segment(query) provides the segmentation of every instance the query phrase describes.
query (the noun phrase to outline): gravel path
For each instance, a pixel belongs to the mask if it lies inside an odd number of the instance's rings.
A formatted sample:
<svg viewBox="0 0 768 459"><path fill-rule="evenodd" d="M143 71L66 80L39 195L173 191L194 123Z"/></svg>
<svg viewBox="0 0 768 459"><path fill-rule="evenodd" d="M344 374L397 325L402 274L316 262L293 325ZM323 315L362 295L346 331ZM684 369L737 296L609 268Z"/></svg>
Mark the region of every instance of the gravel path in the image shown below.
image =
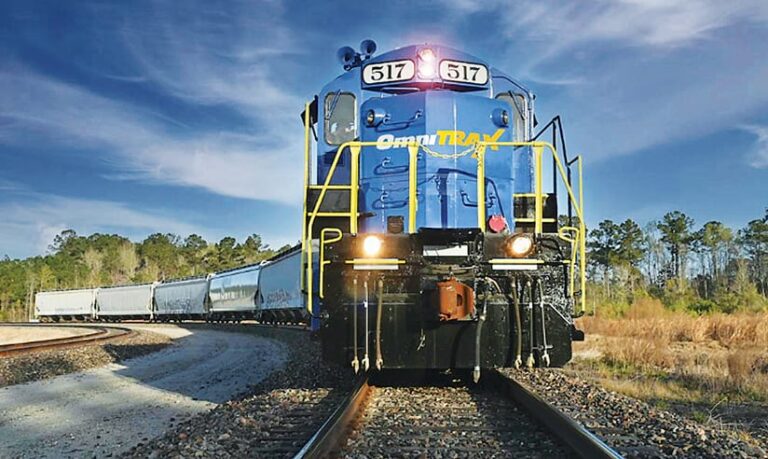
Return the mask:
<svg viewBox="0 0 768 459"><path fill-rule="evenodd" d="M148 354L166 347L171 342L171 338L166 334L154 333L143 329L131 335L102 342L86 343L72 347L58 349L39 351L0 358L0 387L35 381L94 368Z"/></svg>
<svg viewBox="0 0 768 459"><path fill-rule="evenodd" d="M21 326L5 325L3 323L0 327L0 345L22 343L76 336L79 336L93 332L93 328L77 327L66 327L44 326L33 327L29 326Z"/></svg>
<svg viewBox="0 0 768 459"><path fill-rule="evenodd" d="M559 370L518 371L514 370L503 370L509 375L532 388L544 398L597 434L626 457L672 457L705 458L766 457L766 452L758 447L743 440L733 432L719 430L699 424L669 412L657 409L641 401L611 392Z"/></svg>
<svg viewBox="0 0 768 459"><path fill-rule="evenodd" d="M150 330L175 338L174 345L153 354L100 368L27 384L0 388L0 449L2 457L103 457L119 453L161 434L171 425L183 418L207 411L241 393L251 384L257 383L285 362L286 351L279 342L250 335L197 327L190 330L174 326L134 326L139 329Z"/></svg>
<svg viewBox="0 0 768 459"><path fill-rule="evenodd" d="M256 387L246 397L221 405L210 411L181 423L161 437L132 449L124 456L140 458L212 457L223 458L237 457L290 458L301 448L351 388L351 378L346 374L325 366L320 358L319 343L311 340L309 334L301 331L251 327L248 332L281 340L290 351L289 359L282 369L270 375Z"/></svg>

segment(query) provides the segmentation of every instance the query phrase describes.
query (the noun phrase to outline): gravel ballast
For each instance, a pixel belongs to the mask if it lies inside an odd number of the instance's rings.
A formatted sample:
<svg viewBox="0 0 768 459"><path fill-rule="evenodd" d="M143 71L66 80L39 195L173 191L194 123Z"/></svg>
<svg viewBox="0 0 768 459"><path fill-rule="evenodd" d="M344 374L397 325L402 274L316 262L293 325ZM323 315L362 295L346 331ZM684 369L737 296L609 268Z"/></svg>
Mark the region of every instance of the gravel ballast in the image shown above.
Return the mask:
<svg viewBox="0 0 768 459"><path fill-rule="evenodd" d="M657 409L641 401L609 391L560 370L540 369L535 371L504 370L505 374L527 385L545 399L598 435L626 457L671 457L704 458L765 457L767 453L759 447L743 440L735 433L703 425L666 411Z"/></svg>
<svg viewBox="0 0 768 459"><path fill-rule="evenodd" d="M448 381L444 377L431 379L428 386L402 387L374 387L367 408L358 426L346 441L341 457L352 458L420 457L483 458L525 457L560 458L572 457L571 452L560 445L554 435L538 425L525 410L508 398L497 393L458 379Z"/></svg>
<svg viewBox="0 0 768 459"><path fill-rule="evenodd" d="M0 388L0 456L16 458L71 458L115 456L160 435L176 423L205 412L248 391L251 384L256 384L285 363L287 352L279 341L237 332L235 328L202 325L130 324L131 328L162 333L174 339L173 344L157 352L92 369L33 382Z"/></svg>
<svg viewBox="0 0 768 459"><path fill-rule="evenodd" d="M290 352L289 360L283 369L272 374L252 389L248 395L221 405L209 412L193 417L166 431L164 435L132 449L124 457L293 457L350 389L352 381L349 372L324 365L319 354L319 343L310 340L308 332L250 327L249 332L281 340ZM582 423L627 457L766 457L761 448L742 439L733 432L719 430L691 421L669 412L657 409L643 402L605 390L593 384L559 370L539 369L535 371L502 370L507 374L527 385L567 414ZM407 419L407 401L403 399L401 407L391 406L389 416L395 416L399 409ZM357 454L348 452L348 457L362 457ZM382 449L378 455L383 457L387 454ZM446 448L444 457L452 457ZM386 389L395 392L401 389Z"/></svg>
<svg viewBox="0 0 768 459"><path fill-rule="evenodd" d="M248 395L221 405L210 411L183 422L156 439L132 449L124 456L137 458L182 457L293 457L348 392L351 388L351 379L345 372L323 365L320 354L319 343L311 340L309 333L297 330L284 330L261 327L245 327L251 333L276 339L285 344L290 353L288 360L282 369L273 373L249 391Z"/></svg>
<svg viewBox="0 0 768 459"><path fill-rule="evenodd" d="M72 347L39 351L5 357L0 357L0 387L40 380L84 370L94 368L140 356L162 349L171 343L171 339L167 336L147 331L135 331L129 335L102 342L86 343Z"/></svg>

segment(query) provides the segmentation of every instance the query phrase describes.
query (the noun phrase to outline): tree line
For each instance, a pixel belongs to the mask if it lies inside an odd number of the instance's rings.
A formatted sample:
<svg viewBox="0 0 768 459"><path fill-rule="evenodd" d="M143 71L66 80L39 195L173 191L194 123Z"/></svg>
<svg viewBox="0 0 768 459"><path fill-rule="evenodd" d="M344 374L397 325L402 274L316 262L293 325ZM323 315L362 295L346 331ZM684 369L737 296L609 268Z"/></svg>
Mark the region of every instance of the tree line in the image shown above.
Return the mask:
<svg viewBox="0 0 768 459"><path fill-rule="evenodd" d="M589 232L588 251L591 304L615 314L621 314L640 296L658 297L669 308L699 313L762 310L768 306L768 208L764 216L750 221L743 228L733 229L718 221L709 221L698 227L692 218L679 211L668 212L661 219L649 222L643 226L630 219L618 223L605 219Z"/></svg>
<svg viewBox="0 0 768 459"><path fill-rule="evenodd" d="M641 225L630 219L620 222L605 220L588 232L588 274L590 281L589 302L592 308L611 314L622 314L638 297L651 296L659 299L670 308L701 313L718 311L759 310L768 308L768 208L764 216L748 222L743 228L733 229L718 221L709 221L697 227L693 219L679 211L669 212L660 219ZM202 275L264 260L288 248L272 249L255 233L241 242L227 236L214 244L195 234L183 237L173 234L155 233L140 242L133 242L123 236L97 233L82 237L72 230L65 230L55 237L46 255L19 260L6 257L0 261L0 321L11 317L22 318L37 291L140 283Z"/></svg>
<svg viewBox="0 0 768 459"><path fill-rule="evenodd" d="M218 242L210 242L195 233L185 237L169 233L158 233L150 235L141 242L134 242L120 235L95 233L88 236L80 236L73 230L65 230L55 237L46 255L27 258L22 260L6 257L0 261L0 320L23 319L33 301L35 291L40 291L141 283L203 275L265 260L291 247L287 245L275 250L264 243L259 235L253 233L240 243L234 237L225 237Z"/></svg>

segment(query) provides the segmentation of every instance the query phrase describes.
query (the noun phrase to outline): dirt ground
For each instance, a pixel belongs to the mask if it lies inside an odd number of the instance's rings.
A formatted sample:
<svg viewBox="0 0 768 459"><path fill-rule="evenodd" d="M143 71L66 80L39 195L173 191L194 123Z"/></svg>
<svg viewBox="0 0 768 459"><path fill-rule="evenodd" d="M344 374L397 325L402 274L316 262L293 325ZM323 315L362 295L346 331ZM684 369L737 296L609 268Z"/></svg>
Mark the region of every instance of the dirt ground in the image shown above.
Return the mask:
<svg viewBox="0 0 768 459"><path fill-rule="evenodd" d="M173 338L173 345L144 356L96 368L32 382L0 388L0 457L28 458L110 457L157 436L182 419L207 411L243 392L281 366L285 360L287 353L281 344L272 340L246 334L221 330L170 325L123 325Z"/></svg>
<svg viewBox="0 0 768 459"><path fill-rule="evenodd" d="M13 344L76 336L80 336L92 332L93 329L76 327L31 327L4 325L0 327L0 345Z"/></svg>
<svg viewBox="0 0 768 459"><path fill-rule="evenodd" d="M585 343L574 343L573 361L566 367L566 371L594 382L607 389L645 401L659 408L671 411L701 423L724 429L740 431L759 441L763 447L768 446L768 403L765 397L753 392L735 389L728 374L727 354L733 351L715 341L707 340L699 342L669 342L661 346L662 352L658 355L659 349L626 352L626 360L617 361L611 360L611 356L617 354L617 348L629 345L625 338L588 333ZM747 378L763 377L760 369L753 369ZM641 348L648 340L640 340L632 344ZM717 364L723 361L727 364Z"/></svg>

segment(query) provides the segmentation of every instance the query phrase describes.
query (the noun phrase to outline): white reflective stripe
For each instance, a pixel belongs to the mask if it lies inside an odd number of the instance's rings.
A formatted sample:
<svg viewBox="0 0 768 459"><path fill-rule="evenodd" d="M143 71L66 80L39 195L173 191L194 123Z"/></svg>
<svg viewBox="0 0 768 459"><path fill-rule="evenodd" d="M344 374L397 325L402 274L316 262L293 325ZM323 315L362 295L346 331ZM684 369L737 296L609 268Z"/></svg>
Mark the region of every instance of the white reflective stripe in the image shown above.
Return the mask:
<svg viewBox="0 0 768 459"><path fill-rule="evenodd" d="M468 256L469 250L467 245L449 246L436 246L438 245L430 246L428 245L423 247L423 256L433 257L450 256Z"/></svg>
<svg viewBox="0 0 768 459"><path fill-rule="evenodd" d="M370 265L362 264L354 264L354 270L399 270L399 264L368 264Z"/></svg>
<svg viewBox="0 0 768 459"><path fill-rule="evenodd" d="M493 267L494 270L537 270L539 265L530 264L494 264Z"/></svg>

